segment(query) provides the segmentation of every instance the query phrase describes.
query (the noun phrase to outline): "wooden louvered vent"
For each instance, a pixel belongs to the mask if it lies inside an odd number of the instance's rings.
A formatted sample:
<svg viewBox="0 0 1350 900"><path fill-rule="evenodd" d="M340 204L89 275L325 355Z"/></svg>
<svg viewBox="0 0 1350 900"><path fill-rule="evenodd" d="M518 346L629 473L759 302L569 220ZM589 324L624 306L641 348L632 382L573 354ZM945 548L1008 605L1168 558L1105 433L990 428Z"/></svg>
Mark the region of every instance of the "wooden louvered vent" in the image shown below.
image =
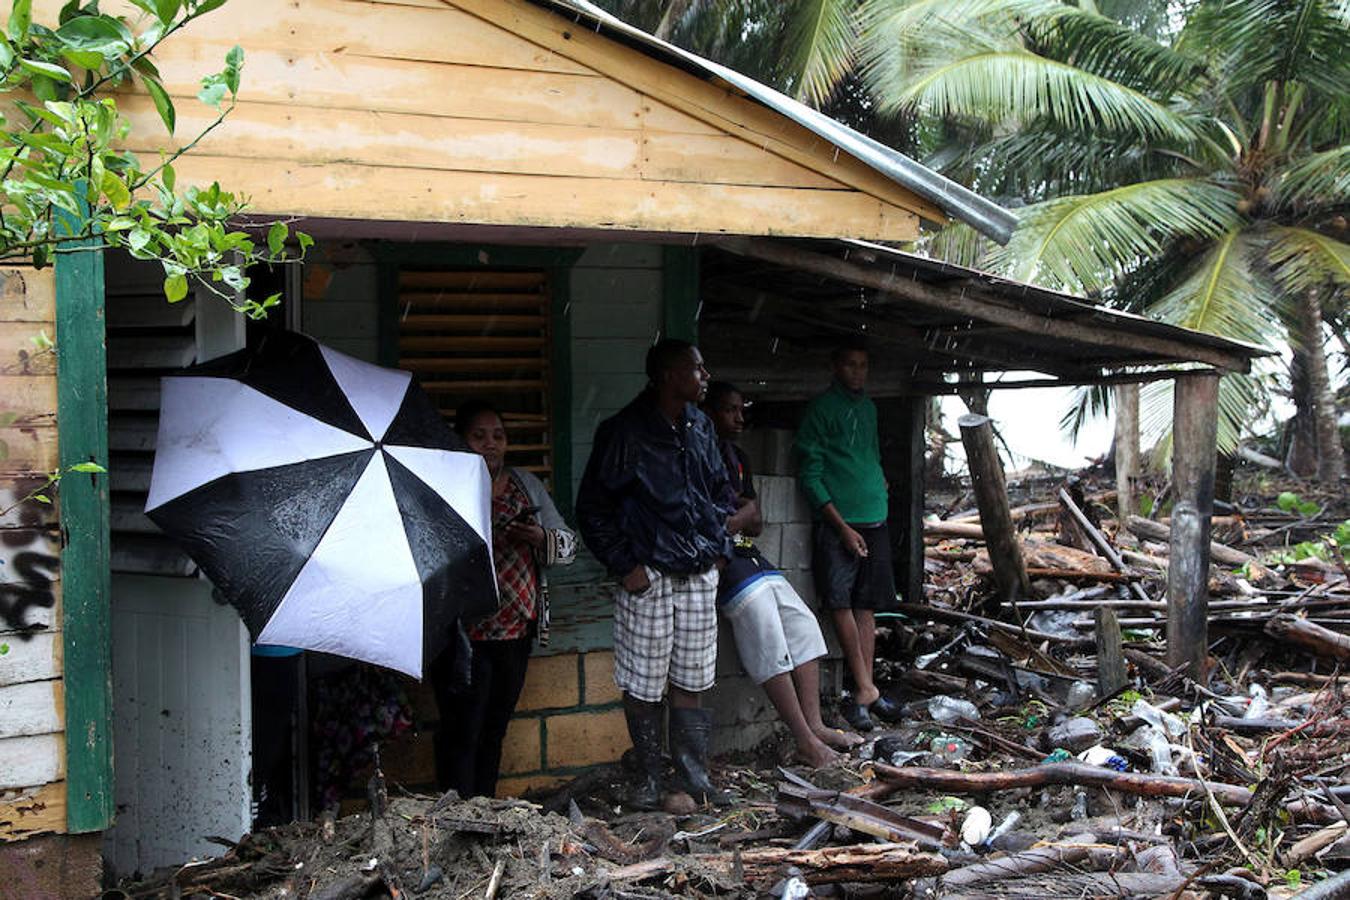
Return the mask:
<svg viewBox="0 0 1350 900"><path fill-rule="evenodd" d="M507 464L529 469L550 485L553 468L550 375L550 299L546 274L542 271L496 270L431 270L403 268L400 272L399 367L412 371L451 424L458 404L473 398L485 399L502 411L511 446Z"/></svg>

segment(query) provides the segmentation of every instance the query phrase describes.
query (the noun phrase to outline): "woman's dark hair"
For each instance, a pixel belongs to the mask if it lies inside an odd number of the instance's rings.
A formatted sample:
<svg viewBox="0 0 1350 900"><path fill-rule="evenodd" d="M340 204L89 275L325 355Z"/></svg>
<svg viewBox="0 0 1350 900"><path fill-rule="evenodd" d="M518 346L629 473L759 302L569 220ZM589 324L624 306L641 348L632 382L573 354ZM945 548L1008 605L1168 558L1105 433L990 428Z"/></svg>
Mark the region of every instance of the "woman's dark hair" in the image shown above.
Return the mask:
<svg viewBox="0 0 1350 900"><path fill-rule="evenodd" d="M667 338L659 341L648 350L645 361L645 372L649 380L654 384L659 384L662 374L683 362L688 352L694 348L693 344L682 339Z"/></svg>
<svg viewBox="0 0 1350 900"><path fill-rule="evenodd" d="M722 381L712 381L708 386L703 404L705 408L712 409L716 407L732 394L743 394L733 383Z"/></svg>
<svg viewBox="0 0 1350 900"><path fill-rule="evenodd" d="M476 418L486 413L490 413L502 419L500 412L494 405L487 401L479 399L471 399L459 405L456 410L453 429L462 438L466 436Z"/></svg>

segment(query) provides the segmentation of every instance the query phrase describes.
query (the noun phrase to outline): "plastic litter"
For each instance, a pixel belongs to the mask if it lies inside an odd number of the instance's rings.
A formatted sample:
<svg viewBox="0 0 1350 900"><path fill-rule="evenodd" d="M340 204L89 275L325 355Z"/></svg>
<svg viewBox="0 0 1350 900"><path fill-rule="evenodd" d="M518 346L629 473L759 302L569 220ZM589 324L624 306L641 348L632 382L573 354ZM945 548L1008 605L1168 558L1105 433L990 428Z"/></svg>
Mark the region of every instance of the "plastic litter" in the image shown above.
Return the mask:
<svg viewBox="0 0 1350 900"><path fill-rule="evenodd" d="M989 835L986 839L986 844L991 844L1006 834L1017 825L1021 818L1021 813L1017 811L1012 811L1005 818Z"/></svg>
<svg viewBox="0 0 1350 900"><path fill-rule="evenodd" d="M946 734L940 734L931 739L929 747L930 752L940 760L948 762L954 762L966 759L972 748L971 744L962 738Z"/></svg>
<svg viewBox="0 0 1350 900"><path fill-rule="evenodd" d="M1250 700L1242 717L1246 720L1258 719L1264 717L1270 708L1269 697L1264 687L1259 684L1252 684L1249 689Z"/></svg>
<svg viewBox="0 0 1350 900"><path fill-rule="evenodd" d="M1093 719L1083 717L1072 717L1048 729L1046 733L1046 746L1057 748L1064 748L1072 752L1079 752L1100 742L1101 738L1101 729Z"/></svg>
<svg viewBox="0 0 1350 900"><path fill-rule="evenodd" d="M1156 729L1170 736L1181 736L1186 730L1184 722L1178 717L1157 707L1142 698L1135 701L1131 712Z"/></svg>
<svg viewBox="0 0 1350 900"><path fill-rule="evenodd" d="M968 846L975 847L981 845L987 840L992 830L992 817L988 810L980 806L971 808L961 826L961 838Z"/></svg>
<svg viewBox="0 0 1350 900"><path fill-rule="evenodd" d="M1060 748L1056 748L1042 760L1043 764L1055 763L1067 761L1073 757L1066 749Z"/></svg>
<svg viewBox="0 0 1350 900"><path fill-rule="evenodd" d="M1068 710L1079 710L1093 703L1096 699L1097 693L1093 685L1085 681L1076 681L1070 687L1067 694L1066 703Z"/></svg>
<svg viewBox="0 0 1350 900"><path fill-rule="evenodd" d="M1157 774L1175 776L1179 774L1178 770L1173 760L1171 745L1161 730L1153 729L1150 725L1151 733L1148 738L1148 750L1150 755L1152 771Z"/></svg>
<svg viewBox="0 0 1350 900"><path fill-rule="evenodd" d="M1072 820L1083 820L1088 817L1087 802L1087 794L1081 791L1075 791L1075 800L1070 815Z"/></svg>
<svg viewBox="0 0 1350 900"><path fill-rule="evenodd" d="M1128 770L1128 761L1117 753L1111 748L1099 744L1084 751L1078 755L1078 759L1088 764L1123 772Z"/></svg>
<svg viewBox="0 0 1350 900"><path fill-rule="evenodd" d="M977 720L981 718L977 707L969 701L945 695L938 695L931 698L926 706L930 716L934 721L944 724L950 724L962 718Z"/></svg>
<svg viewBox="0 0 1350 900"><path fill-rule="evenodd" d="M806 882L800 876L794 876L786 881L783 886L781 897L785 900L804 900L812 895L810 889Z"/></svg>

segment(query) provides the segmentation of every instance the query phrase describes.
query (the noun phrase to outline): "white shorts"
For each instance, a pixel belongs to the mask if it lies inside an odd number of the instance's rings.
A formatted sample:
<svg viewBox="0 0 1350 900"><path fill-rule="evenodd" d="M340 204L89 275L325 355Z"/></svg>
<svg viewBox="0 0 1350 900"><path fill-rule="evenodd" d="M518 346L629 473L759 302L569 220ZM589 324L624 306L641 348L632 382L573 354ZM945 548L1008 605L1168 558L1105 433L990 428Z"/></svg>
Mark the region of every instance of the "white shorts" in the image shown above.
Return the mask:
<svg viewBox="0 0 1350 900"><path fill-rule="evenodd" d="M825 656L827 648L817 619L787 580L777 573L757 579L719 607L731 626L742 665L756 684L761 684L777 675L787 673L804 663Z"/></svg>
<svg viewBox="0 0 1350 900"><path fill-rule="evenodd" d="M641 594L630 594L620 586L616 593L614 626L615 648L615 682L625 692L642 701L657 702L663 699L668 683L691 693L698 693L713 687L716 668L717 628L715 600L718 574L716 569L687 576L666 575L646 567L651 586Z"/></svg>

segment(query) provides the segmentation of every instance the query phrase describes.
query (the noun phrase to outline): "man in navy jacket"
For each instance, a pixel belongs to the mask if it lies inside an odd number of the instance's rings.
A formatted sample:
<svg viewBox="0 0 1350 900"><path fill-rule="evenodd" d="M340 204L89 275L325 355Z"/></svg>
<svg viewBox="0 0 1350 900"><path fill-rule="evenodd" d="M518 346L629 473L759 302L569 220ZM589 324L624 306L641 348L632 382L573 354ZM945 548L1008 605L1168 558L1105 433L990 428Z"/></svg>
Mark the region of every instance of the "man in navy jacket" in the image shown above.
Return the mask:
<svg viewBox="0 0 1350 900"><path fill-rule="evenodd" d="M723 805L730 800L711 785L705 767L711 731L711 713L700 708L699 694L712 686L715 674L717 631L715 599L719 571L733 551L725 528L729 483L712 422L696 407L706 392L709 374L695 345L669 338L651 347L646 362L649 386L623 410L599 426L575 506L580 533L591 551L619 581L615 611L615 681L623 691L626 720L643 776L632 799L635 805L654 809L662 794L661 720L665 695L670 694L670 743L680 788L701 800Z"/></svg>

